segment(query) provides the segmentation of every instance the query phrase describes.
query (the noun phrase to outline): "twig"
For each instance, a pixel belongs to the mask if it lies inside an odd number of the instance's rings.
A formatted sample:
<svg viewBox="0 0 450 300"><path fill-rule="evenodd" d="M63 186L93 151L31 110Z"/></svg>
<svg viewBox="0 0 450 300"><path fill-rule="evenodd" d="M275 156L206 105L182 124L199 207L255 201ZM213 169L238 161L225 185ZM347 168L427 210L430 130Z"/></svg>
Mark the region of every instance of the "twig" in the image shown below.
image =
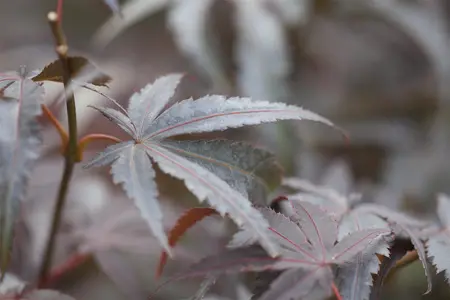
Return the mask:
<svg viewBox="0 0 450 300"><path fill-rule="evenodd" d="M78 162L82 161L84 151L88 144L93 141L98 140L111 141L109 142L119 143L122 141L121 140L113 136L105 134L89 134L80 139L79 143L78 144L78 151L77 160Z"/></svg>
<svg viewBox="0 0 450 300"><path fill-rule="evenodd" d="M48 107L44 104L41 105L44 114L47 118L52 124L55 128L60 136L62 144L61 147L61 153L65 153L68 143L69 138L68 134L62 125L53 114Z"/></svg>
<svg viewBox="0 0 450 300"><path fill-rule="evenodd" d="M65 153L65 162L63 175L60 184L53 215L53 219L45 250L44 255L39 274L39 281L44 281L52 264L52 259L56 242L56 235L61 223L62 215L66 200L69 184L77 158L77 123L75 101L74 94L70 92L70 96L66 94L67 100L66 104L68 117L69 137L68 146ZM63 81L65 88L69 85L72 73L67 54L68 48L64 34L58 16L55 12L48 13L48 19L56 44L56 49L63 71Z"/></svg>

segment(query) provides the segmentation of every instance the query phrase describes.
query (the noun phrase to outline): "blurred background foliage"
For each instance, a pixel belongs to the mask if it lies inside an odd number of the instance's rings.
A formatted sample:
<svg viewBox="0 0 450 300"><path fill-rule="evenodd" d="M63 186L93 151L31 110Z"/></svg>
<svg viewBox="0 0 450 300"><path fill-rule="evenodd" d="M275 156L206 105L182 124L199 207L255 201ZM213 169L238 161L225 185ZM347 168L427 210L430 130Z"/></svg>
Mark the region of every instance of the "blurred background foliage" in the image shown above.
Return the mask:
<svg viewBox="0 0 450 300"><path fill-rule="evenodd" d="M176 96L180 99L214 93L252 97L256 99L294 103L324 115L349 132L350 142L346 141L327 128L307 123L283 123L212 134L211 136L250 140L277 153L287 175L295 175L318 182L335 161L343 162L349 170L352 188L367 198L420 215L432 214L435 208L435 197L438 192L450 193L450 134L448 108L450 97L450 2L446 0L137 0L123 1L123 18L113 16L101 0L66 0L64 7L64 26L72 54L85 55L113 77L110 89L103 91L124 103L132 93L157 77L175 71L187 74ZM133 206L111 182L107 170L87 171L80 168L76 170L58 246L57 262L62 262L72 253L93 253L93 257L56 283L56 287L79 299L145 299L161 281L155 281L154 274L161 249L147 230ZM0 5L0 66L2 70L14 70L24 64L32 68L41 68L55 58L52 39L45 15L56 6L56 0L2 0ZM62 169L62 160L58 153L58 136L49 125L45 132L45 153L35 172L23 210L16 261L18 270L27 279L34 278L49 225L49 215ZM215 252L226 243L234 226L218 218L211 218L193 228L176 249L176 260L170 262L163 279L202 257ZM387 284L384 299L448 299L450 295L448 287L439 274L433 294L423 296L426 283L419 263L414 263L395 274ZM198 204L181 183L159 173L158 178L167 229L173 226L176 219L184 209ZM79 116L80 135L95 132L120 134L86 105L107 102L97 94L84 90L76 94ZM200 280L187 280L170 284L156 295L154 299L184 299L195 293ZM212 292L237 300L236 277L219 279ZM46 83L48 105L64 120L64 110L58 98L61 92L60 85ZM105 145L99 143L89 149L88 158Z"/></svg>

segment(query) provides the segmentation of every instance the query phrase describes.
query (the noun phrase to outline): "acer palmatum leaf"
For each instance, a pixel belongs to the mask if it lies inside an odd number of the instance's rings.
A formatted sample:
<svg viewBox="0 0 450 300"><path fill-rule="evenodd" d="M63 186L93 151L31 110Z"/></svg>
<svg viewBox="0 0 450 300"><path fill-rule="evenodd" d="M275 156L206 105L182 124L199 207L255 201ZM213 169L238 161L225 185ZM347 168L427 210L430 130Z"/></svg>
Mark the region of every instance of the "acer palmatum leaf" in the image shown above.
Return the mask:
<svg viewBox="0 0 450 300"><path fill-rule="evenodd" d="M32 300L74 300L76 299L72 297L61 293L61 292L54 290L44 289L40 289L42 290L33 290L23 295L21 299Z"/></svg>
<svg viewBox="0 0 450 300"><path fill-rule="evenodd" d="M450 200L447 195L441 194L438 197L437 213L443 229L436 234L431 235L426 243L427 249L427 253L428 257L435 266L438 273L445 271L445 277L447 282L450 282L450 262L448 258L448 254L450 251L450 238L449 234L450 226Z"/></svg>
<svg viewBox="0 0 450 300"><path fill-rule="evenodd" d="M156 196L156 186L153 182L144 188L143 184L146 170L153 175L150 159L157 163L162 171L184 181L187 187L200 201L207 200L221 215L228 214L239 225L251 229L269 254L275 256L279 254L278 246L271 240L267 222L242 193L230 186L230 182L243 179L239 175L235 178L220 172L220 168L214 167L218 160L235 161L233 157L224 157L227 144L215 144L218 157L215 162L214 152L209 156L201 156L201 151L193 149L193 153L188 153L184 143L179 143L180 149L176 148L177 143L169 143L163 139L175 135L214 131L289 119L318 121L333 126L331 122L313 113L295 106L252 100L248 98L232 98L228 99L223 96L207 96L197 100L188 99L167 107L168 102L181 78L178 73L162 77L132 96L127 111L123 112L110 109L98 108L108 119L123 129L130 135L130 144L108 147L106 151L97 155L86 167L121 161L133 163L132 167L122 162L121 168L113 167L113 173L116 182L122 182L127 194L134 199L141 210L150 208L146 201L136 197L143 195L142 191ZM161 217L156 200L152 199L151 207L155 209L155 216L152 211L142 212L150 226L168 251L166 240L159 224ZM143 163L139 167L139 172L136 171L135 154L140 154L139 160ZM149 156L145 165L143 151ZM270 167L266 172L274 170ZM132 182L139 179L139 183ZM234 183L235 188L239 185Z"/></svg>
<svg viewBox="0 0 450 300"><path fill-rule="evenodd" d="M278 241L281 249L281 255L275 259L263 254L256 246L248 246L248 243L240 243L247 248L236 248L220 254L204 259L174 278L179 279L191 276L218 275L222 273L273 270L289 270L278 277L277 284L273 285L262 297L262 299L311 299L309 298L302 298L303 294L293 298L298 291L298 287L295 283L297 277L298 284L308 291L306 297L319 294L327 296L331 294L333 284L332 265L340 265L353 259L360 253L373 252L383 241L383 237L391 233L390 229L366 229L356 231L346 236L341 242L335 243L337 238L337 223L317 206L306 202L299 204L293 204L296 215L290 217L298 222L298 227L293 227L294 223L287 218L281 218L280 215L267 209L265 211L271 227L273 241ZM233 241L239 245L236 241L240 241L243 235L240 231ZM285 275L288 271L291 276Z"/></svg>
<svg viewBox="0 0 450 300"><path fill-rule="evenodd" d="M283 170L277 162L275 155L267 151L260 148L256 148L246 143L226 140L216 140L176 141L168 140L160 142L164 147L183 157L202 166L212 172L225 181L233 188L238 191L253 202L262 202L257 204L266 205L265 201L267 194L280 184Z"/></svg>
<svg viewBox="0 0 450 300"><path fill-rule="evenodd" d="M37 118L41 113L41 107L44 91L42 87L28 79L17 76L12 79L0 77L1 84L7 83L0 94L0 212L0 234L1 238L0 259L0 270L6 271L13 238L13 231L21 199L24 198L31 172L40 153L41 137L40 127Z"/></svg>
<svg viewBox="0 0 450 300"><path fill-rule="evenodd" d="M388 243L382 242L376 247L372 247L370 251L366 251L358 254L353 260L339 266L337 272L337 284L340 292L343 299L350 300L365 300L369 299L371 290L373 283L372 274L377 274L379 269L380 262L376 254L380 254L385 256L389 256ZM379 228L389 228L389 224L377 216L371 215L360 215L354 211L347 215L341 220L339 228L339 240L341 240L351 233L362 229Z"/></svg>
<svg viewBox="0 0 450 300"><path fill-rule="evenodd" d="M427 289L424 295L430 293L432 289L432 283L431 279L432 274L428 264L425 246L416 232L408 227L399 223L393 225L395 234L399 234L403 232L409 237L411 242L414 246L415 250L417 251L418 257L422 264L425 274L427 281Z"/></svg>
<svg viewBox="0 0 450 300"><path fill-rule="evenodd" d="M157 79L151 84L147 84L141 91L132 95L129 101L128 114L131 121L135 126L138 136L142 136L144 130L148 127L150 122L154 121L157 116L162 112L173 96L182 76L181 74L169 74L171 75L164 76Z"/></svg>
<svg viewBox="0 0 450 300"><path fill-rule="evenodd" d="M339 218L349 210L349 202L347 196L339 193L335 190L326 186L316 185L309 181L297 178L285 178L282 185L299 191L292 194L287 195L287 198L293 202L304 201L320 206L321 208L337 218Z"/></svg>
<svg viewBox="0 0 450 300"><path fill-rule="evenodd" d="M210 95L196 100L190 99L184 100L175 104L161 114L149 127L145 129L145 139L161 139L179 135L217 131L251 125L274 122L281 120L307 120L320 122L336 128L330 121L312 112L293 105L287 105L283 103L274 103L263 101L254 101L249 98L244 98L236 97L228 98L218 95Z"/></svg>

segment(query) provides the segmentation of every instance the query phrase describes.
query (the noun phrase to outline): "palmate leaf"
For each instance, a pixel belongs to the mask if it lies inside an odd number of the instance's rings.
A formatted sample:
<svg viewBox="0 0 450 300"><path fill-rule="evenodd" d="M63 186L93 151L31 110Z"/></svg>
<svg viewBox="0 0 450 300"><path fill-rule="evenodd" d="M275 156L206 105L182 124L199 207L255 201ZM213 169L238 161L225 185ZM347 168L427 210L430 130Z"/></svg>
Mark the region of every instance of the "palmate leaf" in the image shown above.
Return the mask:
<svg viewBox="0 0 450 300"><path fill-rule="evenodd" d="M373 249L377 249L383 241L383 237L390 233L390 229L368 229L358 230L344 237L340 242L336 243L337 235L337 222L332 219L322 210L317 206L306 202L302 203L293 203L294 211L299 213L292 217L298 224L285 217L281 218L279 214L269 209L261 209L269 221L273 240L278 241L281 249L281 256L273 259L257 246L243 243L244 248L236 248L204 259L173 278L180 279L192 276L217 275L221 273L274 270L285 270L272 284L269 290L261 296L260 300L277 299L285 300L300 299L316 299L319 295L325 297L330 296L333 283L333 275L332 266L345 264L354 260L359 253L374 253ZM241 237L235 237L234 241L242 240L242 232L238 232Z"/></svg>
<svg viewBox="0 0 450 300"><path fill-rule="evenodd" d="M30 80L18 75L12 75L0 78L3 89L0 95L0 206L0 232L1 240L0 257L1 261L0 268L2 272L6 270L12 245L14 224L19 208L20 202L24 197L34 163L38 157L41 143L40 127L36 118L41 114L41 103L44 92L43 88Z"/></svg>
<svg viewBox="0 0 450 300"><path fill-rule="evenodd" d="M370 294L373 283L372 274L377 274L380 266L380 262L376 254L380 254L389 257L388 244L382 241L378 247L374 247L371 251L360 253L351 262L341 265L337 271L337 284L340 292L343 299L350 300L365 300L369 299ZM379 228L389 228L389 224L377 216L371 215L360 215L356 211L346 215L339 225L339 240L351 233L362 229Z"/></svg>
<svg viewBox="0 0 450 300"><path fill-rule="evenodd" d="M164 172L184 181L187 187L200 201L207 200L221 215L228 214L239 225L249 229L269 253L274 256L279 254L278 245L271 240L268 223L259 212L253 208L246 196L257 183L249 182L262 170L261 177L265 177L269 185L276 182L266 174L279 174L279 169L270 156L261 150L249 151L249 146L214 141L207 145L208 141L175 142L164 139L177 135L215 131L283 120L310 120L324 123L333 126L331 122L311 112L295 106L261 101L253 101L248 98L227 98L215 95L201 98L197 100L188 99L168 107L169 100L175 94L175 89L182 76L178 74L172 74L160 78L132 96L127 111L121 107L116 111L106 108L95 108L130 135L131 141L127 144L121 144L108 147L105 152L98 154L87 166L96 166L113 163L112 173L116 183L122 183L129 197L133 198L145 218L165 249L170 251L165 236L160 228L161 216L156 199L157 193L150 158ZM238 151L245 150L248 156L235 156ZM256 159L267 159L267 163L257 164ZM206 153L205 149L215 150L215 153ZM249 160L244 164L245 159Z"/></svg>
<svg viewBox="0 0 450 300"><path fill-rule="evenodd" d="M435 266L438 272L445 272L445 277L448 283L450 280L450 263L448 258L448 254L450 251L450 233L449 235L450 227L450 200L447 195L441 194L438 197L438 201L437 212L441 223L443 228L440 232L429 237L426 244L427 250L427 254L430 259Z"/></svg>

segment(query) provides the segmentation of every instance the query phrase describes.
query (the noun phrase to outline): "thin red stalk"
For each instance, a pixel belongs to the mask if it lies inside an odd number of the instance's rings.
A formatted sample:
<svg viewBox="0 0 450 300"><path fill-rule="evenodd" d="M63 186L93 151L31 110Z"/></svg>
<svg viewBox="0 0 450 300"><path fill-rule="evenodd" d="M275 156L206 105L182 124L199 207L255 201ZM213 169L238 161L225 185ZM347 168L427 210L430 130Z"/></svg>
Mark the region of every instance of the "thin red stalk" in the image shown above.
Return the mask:
<svg viewBox="0 0 450 300"><path fill-rule="evenodd" d="M113 136L105 134L89 134L80 139L78 143L78 151L77 155L78 161L82 161L84 151L88 144L93 141L98 140L113 141L111 142L117 143L121 142L121 140Z"/></svg>
<svg viewBox="0 0 450 300"><path fill-rule="evenodd" d="M39 288L45 288L50 286L54 283L58 281L63 275L68 273L72 270L76 268L85 262L90 258L90 254L81 254L77 253L70 257L65 261L61 264L55 267L51 270L49 275L44 280L39 283Z"/></svg>
<svg viewBox="0 0 450 300"><path fill-rule="evenodd" d="M343 300L337 287L333 281L331 286L333 291L333 292L335 295L337 300Z"/></svg>
<svg viewBox="0 0 450 300"><path fill-rule="evenodd" d="M66 148L68 143L69 137L67 132L60 122L57 119L50 110L45 104L42 104L41 106L44 114L47 118L52 124L58 132L60 136L62 144L61 147L62 153L65 153Z"/></svg>
<svg viewBox="0 0 450 300"><path fill-rule="evenodd" d="M58 0L57 4L57 8L56 10L58 18L58 22L61 24L62 24L63 10L63 4L64 0Z"/></svg>

